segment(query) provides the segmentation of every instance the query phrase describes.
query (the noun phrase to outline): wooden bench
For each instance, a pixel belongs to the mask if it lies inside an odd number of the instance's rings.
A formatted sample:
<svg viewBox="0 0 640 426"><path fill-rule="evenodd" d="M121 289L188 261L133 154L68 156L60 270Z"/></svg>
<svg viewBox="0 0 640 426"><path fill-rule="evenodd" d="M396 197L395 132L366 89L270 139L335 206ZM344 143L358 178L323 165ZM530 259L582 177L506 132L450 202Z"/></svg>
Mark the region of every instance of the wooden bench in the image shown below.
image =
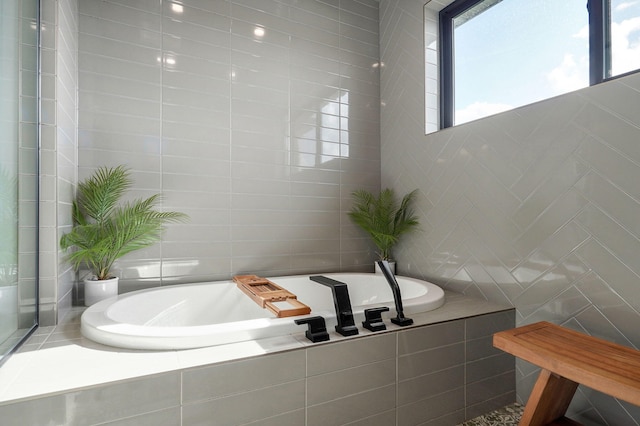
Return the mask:
<svg viewBox="0 0 640 426"><path fill-rule="evenodd" d="M640 405L640 351L597 338L546 322L539 322L532 324L496 333L493 338L494 346L542 368L525 408L520 426L565 425L580 425L564 416L579 383L596 390L636 405Z"/></svg>

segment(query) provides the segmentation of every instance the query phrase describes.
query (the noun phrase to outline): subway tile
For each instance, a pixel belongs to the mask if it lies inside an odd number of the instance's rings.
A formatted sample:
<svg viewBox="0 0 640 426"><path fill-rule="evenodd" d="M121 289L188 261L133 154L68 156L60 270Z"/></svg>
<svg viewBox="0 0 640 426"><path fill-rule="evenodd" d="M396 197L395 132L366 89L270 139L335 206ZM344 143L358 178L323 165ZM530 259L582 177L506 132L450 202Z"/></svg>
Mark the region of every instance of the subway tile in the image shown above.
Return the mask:
<svg viewBox="0 0 640 426"><path fill-rule="evenodd" d="M185 6L217 13L223 16L229 16L231 4L228 0L183 0L182 2Z"/></svg>
<svg viewBox="0 0 640 426"><path fill-rule="evenodd" d="M227 80L231 77L229 66L229 57L216 58L216 60L209 60L204 58L182 54L181 52L167 52L159 61L157 57L155 62L159 63L162 59L163 72L181 72L199 75L204 75L213 78Z"/></svg>
<svg viewBox="0 0 640 426"><path fill-rule="evenodd" d="M271 417L267 418L262 418L254 422L248 423L245 425L250 426L299 426L305 424L305 409L299 409L284 414Z"/></svg>
<svg viewBox="0 0 640 426"><path fill-rule="evenodd" d="M209 61L225 63L229 55L228 45L213 45L207 42L208 37L201 37L196 40L187 39L170 35L163 35L162 48L164 53L169 54L174 54L189 57L193 57ZM216 38L220 35L215 34Z"/></svg>
<svg viewBox="0 0 640 426"><path fill-rule="evenodd" d="M115 3L92 0L79 2L79 13L82 15L93 16L112 21L119 22L135 27L158 31L160 30L160 2L153 2L147 6L147 10L136 9Z"/></svg>
<svg viewBox="0 0 640 426"><path fill-rule="evenodd" d="M640 309L640 303L634 295L637 289L634 283L636 282L635 275L631 270L618 259L613 256L608 250L595 240L591 240L577 251L580 255L590 266L606 283L632 306L636 309Z"/></svg>
<svg viewBox="0 0 640 426"><path fill-rule="evenodd" d="M169 425L181 425L181 411L180 407L175 407L137 416L106 423L101 423L101 425L110 426L146 426Z"/></svg>
<svg viewBox="0 0 640 426"><path fill-rule="evenodd" d="M589 138L580 146L577 152L578 156L589 164L601 174L607 177L608 180L636 199L640 199L640 191L632 185L628 178L630 176L637 176L639 172L638 165L622 154L618 151L613 149L609 146L594 138Z"/></svg>
<svg viewBox="0 0 640 426"><path fill-rule="evenodd" d="M161 48L161 34L158 29L149 29L125 24L120 21L108 20L100 17L85 15L79 22L79 29L80 33L97 37L114 40L125 43L138 45L153 48Z"/></svg>
<svg viewBox="0 0 640 426"><path fill-rule="evenodd" d="M391 385L349 396L322 404L307 407L307 426L322 425L341 425L368 417L372 415L390 410L395 406L395 399L396 385Z"/></svg>
<svg viewBox="0 0 640 426"><path fill-rule="evenodd" d="M257 25L261 26L267 29L277 29L282 32L288 32L289 22L286 18L288 15L289 6L283 3L277 2L273 0L264 0L260 2L247 2L233 1L231 8L231 17L235 20L241 21L246 24ZM250 37L254 37L252 31L241 32L242 26L237 30L233 32Z"/></svg>
<svg viewBox="0 0 640 426"><path fill-rule="evenodd" d="M142 120L160 120L161 116L161 110L159 100L160 90L157 91L158 98L140 98L136 99L131 97L124 98L124 97L101 93L83 93L85 101L92 105L92 110L97 114L124 114L129 117Z"/></svg>
<svg viewBox="0 0 640 426"><path fill-rule="evenodd" d="M199 425L210 425L213 417L217 425L223 426L230 425L240 425L279 415L304 408L304 380L299 380L220 398L197 403L183 405L183 424L192 426Z"/></svg>
<svg viewBox="0 0 640 426"><path fill-rule="evenodd" d="M86 425L112 421L171 407L179 407L179 373L168 373L161 375L127 381L69 393L36 399L8 405L0 406L0 412L4 422L8 425L43 424Z"/></svg>
<svg viewBox="0 0 640 426"><path fill-rule="evenodd" d="M210 93L203 86L198 90L185 89L181 87L169 87L165 84L162 93L162 101L164 105L176 105L181 108L196 109L204 111L210 115L215 115L226 118L227 123L229 114L227 110L229 102L228 89L228 82L214 79L206 79L211 83L212 91L222 93ZM175 119L168 110L167 116L174 121ZM172 74L175 75L181 73L170 72L162 75ZM185 78L185 80L190 80L190 78Z"/></svg>
<svg viewBox="0 0 640 426"><path fill-rule="evenodd" d="M464 341L464 321L452 321L413 329L399 332L398 335L398 352L399 356L405 355L438 347L452 344Z"/></svg>
<svg viewBox="0 0 640 426"><path fill-rule="evenodd" d="M339 8L326 2L299 2L294 4L290 11L292 18L295 18L297 13L303 12L317 17L317 19L325 21L331 21L335 22L336 26L330 28L335 32L339 32L337 26L339 18Z"/></svg>
<svg viewBox="0 0 640 426"><path fill-rule="evenodd" d="M577 218L577 222L589 230L591 234L595 238L625 264L629 269L633 270L636 274L640 273L640 268L636 266L635 254L637 253L638 239L627 230L606 215L599 209L589 205L584 210Z"/></svg>
<svg viewBox="0 0 640 426"><path fill-rule="evenodd" d="M114 40L101 38L87 34L83 34L79 48L81 54L87 52L99 52L104 56L119 60L152 66L158 66L158 58L160 55L160 51L158 47L146 47L124 42L119 42Z"/></svg>
<svg viewBox="0 0 640 426"><path fill-rule="evenodd" d="M390 359L396 357L396 338L395 333L391 333L342 342L337 342L333 344L313 347L307 350L307 376L311 376L340 370L369 363Z"/></svg>
<svg viewBox="0 0 640 426"><path fill-rule="evenodd" d="M89 92L98 92L104 95L119 96L123 96L131 98L143 99L160 102L161 96L161 86L152 82L144 82L118 77L112 75L98 74L85 72L81 74L82 88L79 95L85 103L84 96L92 94Z"/></svg>
<svg viewBox="0 0 640 426"><path fill-rule="evenodd" d="M169 241L161 243L164 253L167 259L191 259L185 266L189 268L193 267L193 263L198 263L198 259L206 259L207 263L219 257L225 258L231 255L231 250L228 239L224 239L229 231L222 229L216 241L197 241L193 242L186 247L183 241ZM170 269L176 269L175 265ZM150 263L147 259L146 264ZM136 264L135 268L139 265Z"/></svg>
<svg viewBox="0 0 640 426"><path fill-rule="evenodd" d="M163 33L164 37L174 37L178 39L192 40L204 43L207 49L212 48L222 56L217 60L228 59L230 53L228 49L222 51L217 48L229 47L230 43L230 30L231 20L226 16L215 14L205 14L204 15L206 19L205 25L201 25L190 21L174 19L165 16L163 20ZM190 10L186 6L184 10Z"/></svg>
<svg viewBox="0 0 640 426"><path fill-rule="evenodd" d="M632 309L624 300L623 298L614 291L595 273L590 273L582 279L576 284L576 288L583 294L588 295L589 301L602 312L605 317L630 340L635 347L640 347L640 338L635 336L635 322L629 319L633 317Z"/></svg>
<svg viewBox="0 0 640 426"><path fill-rule="evenodd" d="M194 141L210 143L213 142L228 143L229 126L227 125L217 128L202 123L194 124L171 122L164 121L162 124L162 134L165 139Z"/></svg>
<svg viewBox="0 0 640 426"><path fill-rule="evenodd" d="M484 358L497 355L503 352L499 349L493 347L493 340L492 336L488 336L475 339L470 339L465 342L466 348L466 362L472 362Z"/></svg>
<svg viewBox="0 0 640 426"><path fill-rule="evenodd" d="M628 96L629 86L614 81L602 88L593 87L586 94L590 101L580 112L574 121L591 133L631 158L637 162L640 152L630 142L637 131L638 120L636 115L628 111L634 111L634 105L639 101L633 96Z"/></svg>
<svg viewBox="0 0 640 426"><path fill-rule="evenodd" d="M178 11L174 11L174 3L170 2L163 2L163 32L169 34L174 35L180 38L185 38L193 40L204 41L208 43L222 44L221 41L228 42L228 34L230 29L231 23L228 13L224 13L224 9L228 10L228 6L219 1L209 3L201 2L197 5L189 2L182 3Z"/></svg>
<svg viewBox="0 0 640 426"><path fill-rule="evenodd" d="M622 226L630 231L636 236L640 236L640 227L635 219L640 208L640 204L632 198L598 174L591 172L583 177L576 185L583 195L594 203L601 210L606 214L610 216Z"/></svg>
<svg viewBox="0 0 640 426"><path fill-rule="evenodd" d="M442 393L433 397L421 400L410 404L404 405L398 407L398 415L397 426L406 426L422 424L436 419L441 417L445 417L464 409L464 387L460 387L455 389Z"/></svg>
<svg viewBox="0 0 640 426"><path fill-rule="evenodd" d="M95 73L101 75L107 75L140 82L161 84L161 73L156 59L156 63L148 64L128 61L121 59L110 58L100 55L96 52L84 52L79 55L79 87L84 90L84 76L88 73ZM82 98L79 105L83 105Z"/></svg>
<svg viewBox="0 0 640 426"><path fill-rule="evenodd" d="M178 105L174 105L166 103L162 105L162 113L163 119L188 126L193 125L197 126L207 122L206 126L213 128L225 128L228 124L228 115L224 113L219 114L216 110L215 103L211 109L211 105L207 108L198 108L190 106Z"/></svg>
<svg viewBox="0 0 640 426"><path fill-rule="evenodd" d="M373 44L378 44L378 33L379 25L377 20L368 19L364 17L349 13L350 12L341 9L341 35L346 37Z"/></svg>
<svg viewBox="0 0 640 426"><path fill-rule="evenodd" d="M508 372L515 370L515 358L511 355L506 353L502 353L496 355L470 362L466 364L465 382L468 384L474 382L482 380Z"/></svg>
<svg viewBox="0 0 640 426"><path fill-rule="evenodd" d="M487 336L491 337L494 333L515 327L515 312L512 310L505 311L496 313L477 316L465 320L466 334L466 339L470 340Z"/></svg>
<svg viewBox="0 0 640 426"><path fill-rule="evenodd" d="M293 351L275 355L263 356L249 360L227 363L214 366L184 371L183 376L183 401L186 403L225 396L267 387L304 378L305 360L303 351Z"/></svg>
<svg viewBox="0 0 640 426"><path fill-rule="evenodd" d="M307 12L294 7L291 10L291 32L294 37L311 40L320 43L338 48L342 39L340 36L339 31L339 23L330 17L322 16ZM322 4L319 2L309 2L306 4Z"/></svg>
<svg viewBox="0 0 640 426"><path fill-rule="evenodd" d="M91 112L85 111L78 123L80 129L91 129L95 131L109 131L116 123L120 132L131 134L158 136L160 129L161 120L151 117L133 117L117 113L99 112Z"/></svg>
<svg viewBox="0 0 640 426"><path fill-rule="evenodd" d="M512 370L476 382L468 383L466 384L465 400L467 405L472 405L513 391L515 382L515 371Z"/></svg>
<svg viewBox="0 0 640 426"><path fill-rule="evenodd" d="M434 396L465 385L465 368L464 363L456 366L438 371L429 374L412 377L398 383L398 406L409 404Z"/></svg>
<svg viewBox="0 0 640 426"><path fill-rule="evenodd" d="M530 285L536 279L559 262L567 253L572 251L576 248L589 237L588 232L574 221L572 221L561 228L541 245L517 267L512 272L515 278L526 286Z"/></svg>
<svg viewBox="0 0 640 426"><path fill-rule="evenodd" d="M465 361L465 346L463 342L459 342L451 345L438 347L429 350L417 352L398 357L398 381L407 380L436 371L459 365L463 365Z"/></svg>
<svg viewBox="0 0 640 426"><path fill-rule="evenodd" d="M386 386L395 383L396 372L395 361L393 358L388 360L382 361L352 368L310 377L307 380L307 405L314 405L321 404L329 401L346 397L351 395Z"/></svg>
<svg viewBox="0 0 640 426"><path fill-rule="evenodd" d="M206 74L197 74L165 69L162 73L163 96L163 101L177 104L190 102L189 95L194 94L196 103L199 98L197 94L202 94L202 96L209 96L217 98L229 98L229 76L228 72L221 74L217 77Z"/></svg>
<svg viewBox="0 0 640 426"><path fill-rule="evenodd" d="M370 21L377 22L379 17L378 14L378 6L371 2L368 4L365 2L342 2L341 5L342 10L347 11L355 15L358 15Z"/></svg>

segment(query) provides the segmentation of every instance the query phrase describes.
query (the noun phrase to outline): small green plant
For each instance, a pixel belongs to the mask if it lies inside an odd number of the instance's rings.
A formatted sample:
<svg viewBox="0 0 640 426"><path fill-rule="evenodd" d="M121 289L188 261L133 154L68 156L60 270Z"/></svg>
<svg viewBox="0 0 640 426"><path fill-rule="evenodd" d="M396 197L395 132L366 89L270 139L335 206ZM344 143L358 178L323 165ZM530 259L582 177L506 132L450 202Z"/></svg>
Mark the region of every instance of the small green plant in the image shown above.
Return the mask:
<svg viewBox="0 0 640 426"><path fill-rule="evenodd" d="M150 246L159 241L166 223L183 221L188 218L185 214L177 212L160 212L153 209L159 199L159 193L146 199L139 199L119 205L119 201L132 184L129 172L123 165L113 168L102 167L98 169L92 177L78 184L77 199L73 202L72 211L74 225L72 231L62 236L60 243L62 250L76 249L69 252L67 258L77 271L84 264L99 281L112 278L111 269L115 261L130 252Z"/></svg>
<svg viewBox="0 0 640 426"><path fill-rule="evenodd" d="M412 191L404 196L398 205L393 189L385 189L377 196L365 190L357 190L353 192L354 205L348 214L354 222L370 235L378 250L379 260L391 260L391 252L401 236L416 228L419 224L418 218L412 213L411 204L415 197L417 190Z"/></svg>

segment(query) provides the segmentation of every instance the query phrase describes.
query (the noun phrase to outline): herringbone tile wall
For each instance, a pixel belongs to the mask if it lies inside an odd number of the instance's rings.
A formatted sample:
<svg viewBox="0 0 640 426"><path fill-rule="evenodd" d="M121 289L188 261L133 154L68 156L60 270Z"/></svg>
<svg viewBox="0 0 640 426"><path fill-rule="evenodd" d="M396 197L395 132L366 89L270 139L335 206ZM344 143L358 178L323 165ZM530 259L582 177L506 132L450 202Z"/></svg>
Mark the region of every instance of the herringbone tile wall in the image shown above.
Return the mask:
<svg viewBox="0 0 640 426"><path fill-rule="evenodd" d="M418 187L420 191L417 207L423 230L405 241L397 254L399 271L403 274L426 278L452 290L517 307L517 325L546 320L640 349L640 166L640 73L453 128L425 136L425 103L424 46L433 42L423 28L423 0L380 0L381 97L382 184L403 193ZM571 407L574 417L588 424L628 425L640 423L640 409L582 387ZM525 402L538 372L521 361L517 375L518 399Z"/></svg>

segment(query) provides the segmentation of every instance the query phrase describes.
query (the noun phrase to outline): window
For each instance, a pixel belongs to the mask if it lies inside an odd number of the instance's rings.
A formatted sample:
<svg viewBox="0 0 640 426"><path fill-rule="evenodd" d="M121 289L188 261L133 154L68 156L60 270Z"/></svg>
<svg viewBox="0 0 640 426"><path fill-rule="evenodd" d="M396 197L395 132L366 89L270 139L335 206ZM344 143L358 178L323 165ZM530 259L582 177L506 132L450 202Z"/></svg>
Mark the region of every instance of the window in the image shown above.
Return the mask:
<svg viewBox="0 0 640 426"><path fill-rule="evenodd" d="M440 12L441 68L441 127L449 127L581 88L640 68L640 0L588 0L571 0L457 0Z"/></svg>

